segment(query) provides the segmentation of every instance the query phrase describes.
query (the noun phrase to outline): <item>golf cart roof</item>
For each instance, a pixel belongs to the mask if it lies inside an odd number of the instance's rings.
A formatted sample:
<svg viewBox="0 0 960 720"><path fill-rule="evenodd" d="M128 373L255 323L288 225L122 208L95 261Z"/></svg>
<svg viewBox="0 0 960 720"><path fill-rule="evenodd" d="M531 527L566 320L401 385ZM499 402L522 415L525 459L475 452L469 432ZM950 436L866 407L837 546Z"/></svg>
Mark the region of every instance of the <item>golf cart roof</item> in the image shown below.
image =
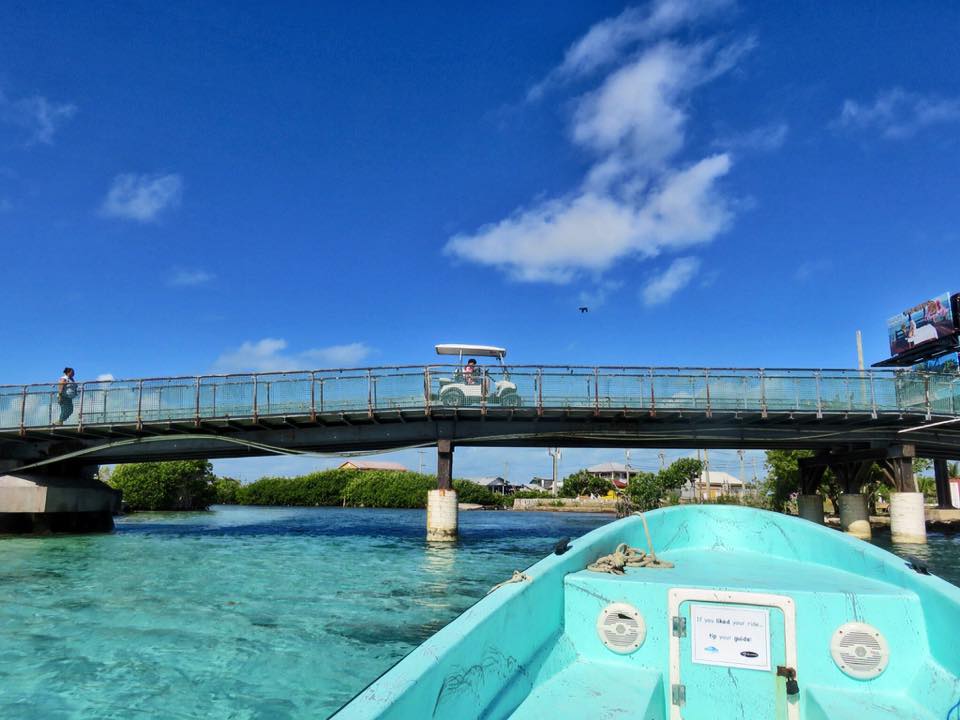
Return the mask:
<svg viewBox="0 0 960 720"><path fill-rule="evenodd" d="M460 344L439 344L435 346L438 355L460 355L460 354L503 358L506 354L506 349L492 346Z"/></svg>

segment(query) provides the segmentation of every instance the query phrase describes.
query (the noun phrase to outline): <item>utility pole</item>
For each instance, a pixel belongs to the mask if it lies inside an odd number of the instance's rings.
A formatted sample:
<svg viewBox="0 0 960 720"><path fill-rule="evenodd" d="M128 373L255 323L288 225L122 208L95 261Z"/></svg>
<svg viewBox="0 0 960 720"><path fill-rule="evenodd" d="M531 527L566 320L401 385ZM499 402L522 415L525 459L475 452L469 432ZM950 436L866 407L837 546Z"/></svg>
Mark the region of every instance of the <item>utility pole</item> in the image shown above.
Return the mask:
<svg viewBox="0 0 960 720"><path fill-rule="evenodd" d="M754 471L753 478L753 482L756 483L758 482L757 461L756 457L754 457L753 460L753 465Z"/></svg>
<svg viewBox="0 0 960 720"><path fill-rule="evenodd" d="M704 449L704 470L706 482L706 495L708 500L710 497L710 491L712 483L711 481L710 468L709 451L706 449Z"/></svg>
<svg viewBox="0 0 960 720"><path fill-rule="evenodd" d="M746 490L746 485L744 469L744 450L740 448L737 452L739 456L740 468L740 478L742 491Z"/></svg>
<svg viewBox="0 0 960 720"><path fill-rule="evenodd" d="M700 475L695 481L694 486L694 493L695 499L698 503L702 501L702 488L703 470ZM700 461L702 467L701 451L699 448L697 451L697 459L699 463Z"/></svg>
<svg viewBox="0 0 960 720"><path fill-rule="evenodd" d="M663 470L665 469L665 455L663 451L659 451L658 455L660 462L660 469Z"/></svg>
<svg viewBox="0 0 960 720"><path fill-rule="evenodd" d="M555 497L557 495L558 473L558 463L562 454L561 448L549 448L548 453L552 459L552 493Z"/></svg>
<svg viewBox="0 0 960 720"><path fill-rule="evenodd" d="M862 344L862 340L861 331L857 329L856 334L856 341L858 360L858 369L863 372L864 369L863 351Z"/></svg>
<svg viewBox="0 0 960 720"><path fill-rule="evenodd" d="M425 450L421 448L418 452L419 456L419 462L418 473L421 474L423 473L424 460L424 456Z"/></svg>

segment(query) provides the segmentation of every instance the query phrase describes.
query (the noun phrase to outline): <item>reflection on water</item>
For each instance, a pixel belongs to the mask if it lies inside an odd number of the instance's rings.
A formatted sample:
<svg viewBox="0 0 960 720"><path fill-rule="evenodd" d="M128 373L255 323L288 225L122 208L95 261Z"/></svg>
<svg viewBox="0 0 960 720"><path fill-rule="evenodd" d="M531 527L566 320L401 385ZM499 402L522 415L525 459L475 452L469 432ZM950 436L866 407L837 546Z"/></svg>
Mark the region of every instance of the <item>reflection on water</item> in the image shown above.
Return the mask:
<svg viewBox="0 0 960 720"><path fill-rule="evenodd" d="M8 602L0 604L0 718L191 718L292 719L325 717L412 649L485 594L494 585L550 553L558 538L579 536L612 519L608 516L555 513L470 512L461 514L461 540L454 545L425 543L423 511L230 507L207 513L144 513L122 519L113 535L2 539L0 578ZM888 535L877 535L877 545L926 560L933 571L954 582L960 581L959 536L931 533L929 545L892 547Z"/></svg>

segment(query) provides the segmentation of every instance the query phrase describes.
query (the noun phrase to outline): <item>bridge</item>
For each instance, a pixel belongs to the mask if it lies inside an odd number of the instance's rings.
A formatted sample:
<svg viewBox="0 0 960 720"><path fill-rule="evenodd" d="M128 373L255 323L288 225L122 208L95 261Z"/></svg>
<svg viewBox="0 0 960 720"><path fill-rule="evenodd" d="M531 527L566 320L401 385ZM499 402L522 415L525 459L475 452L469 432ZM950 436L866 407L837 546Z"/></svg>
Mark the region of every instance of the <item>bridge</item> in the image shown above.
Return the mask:
<svg viewBox="0 0 960 720"><path fill-rule="evenodd" d="M259 456L281 452L338 453L438 446L440 487L448 487L454 446L505 446L655 448L818 449L826 466L919 456L941 459L960 456L960 377L956 375L889 370L530 366L482 367L465 379L459 366L429 365L79 382L64 424L57 424L62 410L55 383L0 387L0 472L46 474L59 477L82 475L98 464L178 459Z"/></svg>

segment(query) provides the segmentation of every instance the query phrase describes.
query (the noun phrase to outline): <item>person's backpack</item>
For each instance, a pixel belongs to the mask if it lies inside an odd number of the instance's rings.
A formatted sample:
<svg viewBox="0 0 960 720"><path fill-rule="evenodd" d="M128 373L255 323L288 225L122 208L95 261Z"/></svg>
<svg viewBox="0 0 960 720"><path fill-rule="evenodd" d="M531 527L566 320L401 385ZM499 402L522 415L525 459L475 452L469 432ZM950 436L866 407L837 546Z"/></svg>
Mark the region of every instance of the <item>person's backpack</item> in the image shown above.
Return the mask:
<svg viewBox="0 0 960 720"><path fill-rule="evenodd" d="M63 396L66 398L72 399L76 397L77 393L77 382L69 382L64 385Z"/></svg>

